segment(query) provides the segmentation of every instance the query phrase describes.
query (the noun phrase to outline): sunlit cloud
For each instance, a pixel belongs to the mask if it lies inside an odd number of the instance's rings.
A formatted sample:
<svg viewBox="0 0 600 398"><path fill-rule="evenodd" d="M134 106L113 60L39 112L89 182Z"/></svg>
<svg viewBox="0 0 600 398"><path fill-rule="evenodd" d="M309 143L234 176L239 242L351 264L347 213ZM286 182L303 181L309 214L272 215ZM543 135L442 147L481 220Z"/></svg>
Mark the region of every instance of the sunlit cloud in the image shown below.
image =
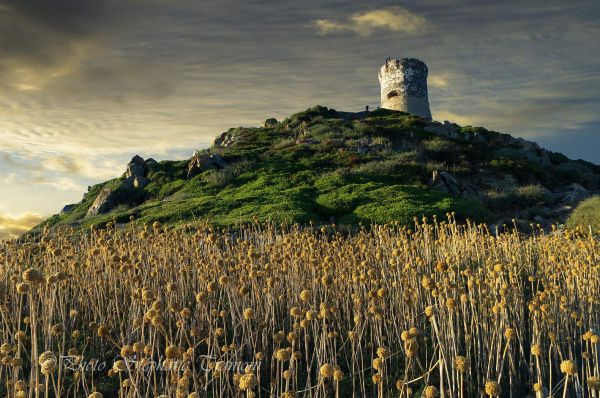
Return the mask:
<svg viewBox="0 0 600 398"><path fill-rule="evenodd" d="M68 77L79 71L82 64L93 55L98 55L98 48L89 42L77 42L64 45L70 48L65 51L64 57L59 62L48 64L31 64L24 60L14 60L9 62L5 62L4 81L7 86L17 91L33 92L42 90L55 81Z"/></svg>
<svg viewBox="0 0 600 398"><path fill-rule="evenodd" d="M0 240L12 239L26 232L45 219L45 217L36 213L28 212L16 215L12 215L8 213L0 213Z"/></svg>
<svg viewBox="0 0 600 398"><path fill-rule="evenodd" d="M317 19L312 21L313 26L323 35L348 31L356 33L363 36L368 36L379 30L411 34L417 34L425 32L431 28L431 24L423 17L401 7L391 7L393 8L379 9L354 13L346 21L340 21L328 19Z"/></svg>
<svg viewBox="0 0 600 398"><path fill-rule="evenodd" d="M43 164L43 167L50 171L54 171L71 175L95 179L107 179L116 176L117 173L124 171L124 165L119 163L114 159L100 159L97 157L84 157L61 155L48 158Z"/></svg>
<svg viewBox="0 0 600 398"><path fill-rule="evenodd" d="M84 188L85 187L77 183L72 179L68 177L59 177L53 180L45 181L44 184L48 185L56 189L63 191L70 191L83 192Z"/></svg>
<svg viewBox="0 0 600 398"><path fill-rule="evenodd" d="M432 88L444 88L449 86L451 82L450 81L449 77L437 74L433 74L435 75L430 75L428 78L428 86Z"/></svg>

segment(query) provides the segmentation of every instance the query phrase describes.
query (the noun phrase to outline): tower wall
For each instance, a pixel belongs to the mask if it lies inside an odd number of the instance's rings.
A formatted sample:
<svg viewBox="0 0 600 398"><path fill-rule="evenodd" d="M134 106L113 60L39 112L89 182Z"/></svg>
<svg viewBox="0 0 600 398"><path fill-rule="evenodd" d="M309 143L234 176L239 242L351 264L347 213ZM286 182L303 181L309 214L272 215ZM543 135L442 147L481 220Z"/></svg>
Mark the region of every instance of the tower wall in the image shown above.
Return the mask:
<svg viewBox="0 0 600 398"><path fill-rule="evenodd" d="M417 115L429 120L432 118L428 100L427 81L428 69L425 63L419 60L410 58L404 58L397 60L392 60L388 61L381 67L378 75L381 89L381 108L401 111Z"/></svg>

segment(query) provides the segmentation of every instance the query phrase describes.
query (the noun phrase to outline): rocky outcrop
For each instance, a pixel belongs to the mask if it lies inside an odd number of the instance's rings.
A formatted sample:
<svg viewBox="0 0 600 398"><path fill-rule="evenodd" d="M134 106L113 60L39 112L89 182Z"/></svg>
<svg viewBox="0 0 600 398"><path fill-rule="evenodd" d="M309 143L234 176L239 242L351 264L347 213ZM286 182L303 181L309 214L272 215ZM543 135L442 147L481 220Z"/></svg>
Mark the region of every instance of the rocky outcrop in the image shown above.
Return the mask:
<svg viewBox="0 0 600 398"><path fill-rule="evenodd" d="M537 143L520 139L515 140L520 144L520 148L517 150L517 154L523 158L538 164L542 166L550 166L551 164L547 151L539 146Z"/></svg>
<svg viewBox="0 0 600 398"><path fill-rule="evenodd" d="M187 178L190 179L202 172L207 170L216 169L221 169L227 166L225 161L217 154L212 154L207 151L196 151L188 163L187 174Z"/></svg>
<svg viewBox="0 0 600 398"><path fill-rule="evenodd" d="M72 211L77 205L78 204L66 204L61 210L59 214L62 215L66 214Z"/></svg>
<svg viewBox="0 0 600 398"><path fill-rule="evenodd" d="M125 178L118 187L104 187L97 196L87 212L85 217L106 213L110 211L120 204L129 201L128 195L134 195L136 191L145 187L148 182L147 176L148 164L145 160L136 154L129 162L126 169Z"/></svg>
<svg viewBox="0 0 600 398"><path fill-rule="evenodd" d="M261 125L261 127L265 128L269 128L276 127L278 123L277 119L273 118L267 118Z"/></svg>
<svg viewBox="0 0 600 398"><path fill-rule="evenodd" d="M236 141L236 137L234 133L230 131L226 131L228 132L224 132L214 140L213 145L216 146L229 147L235 143Z"/></svg>
<svg viewBox="0 0 600 398"><path fill-rule="evenodd" d="M570 206L576 206L580 202L590 197L589 191L578 183L573 183L568 186L568 190L564 192L564 193L561 199L562 204Z"/></svg>
<svg viewBox="0 0 600 398"><path fill-rule="evenodd" d="M86 213L86 217L105 213L113 209L117 204L116 194L115 193L116 189L108 187L104 187L100 192Z"/></svg>
<svg viewBox="0 0 600 398"><path fill-rule="evenodd" d="M459 195L465 197L473 197L478 196L480 192L476 185L469 183L460 183L455 177L449 173L442 171L435 170L432 174L432 178L430 182L430 187L436 190L454 195Z"/></svg>
<svg viewBox="0 0 600 398"><path fill-rule="evenodd" d="M476 131L472 131L474 132L464 132L463 135L463 139L466 141L478 144L483 144L487 142L486 138L480 133Z"/></svg>
<svg viewBox="0 0 600 398"><path fill-rule="evenodd" d="M458 182L452 175L446 172L434 170L433 172L432 179L430 184L432 188L440 191L455 195L460 195L462 191Z"/></svg>
<svg viewBox="0 0 600 398"><path fill-rule="evenodd" d="M459 134L460 128L459 126L453 123L447 122L449 121L444 121L444 123L434 122L429 123L425 128L425 131L441 136L453 139L458 139L462 136Z"/></svg>
<svg viewBox="0 0 600 398"><path fill-rule="evenodd" d="M139 189L143 188L147 185L148 181L146 177L147 170L146 169L146 162L140 156L136 155L131 160L127 165L126 178L123 182L122 187L129 190L135 189Z"/></svg>

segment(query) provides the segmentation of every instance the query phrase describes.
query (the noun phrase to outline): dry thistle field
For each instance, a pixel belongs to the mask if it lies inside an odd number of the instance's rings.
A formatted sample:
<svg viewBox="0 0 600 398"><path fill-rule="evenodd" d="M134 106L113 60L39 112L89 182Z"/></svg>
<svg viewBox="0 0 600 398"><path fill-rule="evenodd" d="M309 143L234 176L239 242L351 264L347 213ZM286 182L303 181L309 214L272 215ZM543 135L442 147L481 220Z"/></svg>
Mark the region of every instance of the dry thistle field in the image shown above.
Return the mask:
<svg viewBox="0 0 600 398"><path fill-rule="evenodd" d="M157 223L142 230L109 228L81 234L72 230L46 231L39 238L0 243L1 359L0 371L1 397L359 397L599 397L600 242L585 231L538 232L526 237L514 231L494 237L484 225L458 225L450 214L447 221L417 221L411 229L394 225L375 226L350 233L336 230L336 226L303 229L254 223L234 232L190 228L168 229Z"/></svg>

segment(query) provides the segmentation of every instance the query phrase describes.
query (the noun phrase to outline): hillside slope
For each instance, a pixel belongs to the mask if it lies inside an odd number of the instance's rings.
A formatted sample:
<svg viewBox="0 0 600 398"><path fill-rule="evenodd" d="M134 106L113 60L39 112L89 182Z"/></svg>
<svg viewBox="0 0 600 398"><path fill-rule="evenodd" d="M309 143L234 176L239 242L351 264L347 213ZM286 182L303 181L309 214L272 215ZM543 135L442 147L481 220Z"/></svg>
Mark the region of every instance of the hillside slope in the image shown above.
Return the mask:
<svg viewBox="0 0 600 398"><path fill-rule="evenodd" d="M90 188L80 203L66 206L61 213L50 218L42 225L94 225L112 221L141 223L145 222L182 223L205 220L216 226L228 226L253 219L300 223L330 223L347 224L392 222L412 223L414 217L433 216L445 217L446 212L455 212L458 219L502 223L515 218L526 224L533 222L544 224L563 221L573 206L600 188L600 167L587 162L570 160L563 155L546 151L534 143L481 128L463 127L449 123L428 122L416 116L382 109L368 113L348 113L317 106L278 122L269 118L260 128L234 127L218 137L210 148L197 152L187 161L156 161L135 156L122 176Z"/></svg>

